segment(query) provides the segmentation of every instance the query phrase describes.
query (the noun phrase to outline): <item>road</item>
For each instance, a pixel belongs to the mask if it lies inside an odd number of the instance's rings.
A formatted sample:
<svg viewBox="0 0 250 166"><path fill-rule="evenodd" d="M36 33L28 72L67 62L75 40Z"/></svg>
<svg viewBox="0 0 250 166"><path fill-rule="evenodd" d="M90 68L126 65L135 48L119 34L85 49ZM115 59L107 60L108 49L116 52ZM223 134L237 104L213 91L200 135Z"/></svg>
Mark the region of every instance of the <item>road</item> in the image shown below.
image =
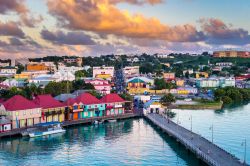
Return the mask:
<svg viewBox="0 0 250 166"><path fill-rule="evenodd" d="M116 91L117 93L121 93L125 92L126 88L125 87L126 85L124 76L123 71L124 70L120 69L115 72L116 80L115 79Z"/></svg>

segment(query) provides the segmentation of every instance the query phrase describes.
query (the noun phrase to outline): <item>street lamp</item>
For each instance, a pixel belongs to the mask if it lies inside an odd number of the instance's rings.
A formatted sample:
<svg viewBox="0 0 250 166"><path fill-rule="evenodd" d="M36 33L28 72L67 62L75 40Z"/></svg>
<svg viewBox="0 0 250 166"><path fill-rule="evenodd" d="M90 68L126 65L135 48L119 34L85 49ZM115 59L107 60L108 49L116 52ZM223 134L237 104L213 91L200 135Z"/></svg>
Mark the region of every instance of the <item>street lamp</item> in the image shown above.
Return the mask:
<svg viewBox="0 0 250 166"><path fill-rule="evenodd" d="M244 157L243 164L246 165L246 148L247 144L246 139L242 142L242 146L244 146Z"/></svg>
<svg viewBox="0 0 250 166"><path fill-rule="evenodd" d="M213 136L214 132L213 134L214 130L213 123L211 127L210 128L210 129L212 132L212 144L213 142Z"/></svg>
<svg viewBox="0 0 250 166"><path fill-rule="evenodd" d="M191 123L190 125L191 125L190 127L191 129L190 129L192 133L192 130L192 114L189 119Z"/></svg>

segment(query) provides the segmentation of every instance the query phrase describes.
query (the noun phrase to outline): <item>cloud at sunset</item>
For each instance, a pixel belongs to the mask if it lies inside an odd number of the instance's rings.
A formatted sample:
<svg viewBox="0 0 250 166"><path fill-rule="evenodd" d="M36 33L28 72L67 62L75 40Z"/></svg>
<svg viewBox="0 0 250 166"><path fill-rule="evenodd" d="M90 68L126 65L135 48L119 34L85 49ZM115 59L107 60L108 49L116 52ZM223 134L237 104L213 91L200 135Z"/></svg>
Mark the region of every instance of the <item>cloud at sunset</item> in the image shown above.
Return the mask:
<svg viewBox="0 0 250 166"><path fill-rule="evenodd" d="M249 31L250 27L244 26L230 19L225 20L220 16L216 17L205 12L196 15L190 20L186 19L191 15L186 14L193 10L191 6L200 0L190 2L185 0L179 0L185 4L188 11L183 15L182 10L174 9L172 5L177 2L173 0L35 0L0 0L0 57L18 57L23 56L28 57L54 55L64 55L69 54L83 56L94 56L103 54L134 53L138 54L143 52L152 53L167 53L176 51L181 52L190 52L212 51L218 49L231 47L243 49L248 49L250 44L250 38ZM170 20L171 16L177 21Z"/></svg>
<svg viewBox="0 0 250 166"><path fill-rule="evenodd" d="M42 38L55 44L59 44L74 45L94 45L95 43L91 38L91 37L85 34L86 33L78 32L71 32L65 33L61 31L51 32L47 30L42 30L41 34Z"/></svg>
<svg viewBox="0 0 250 166"><path fill-rule="evenodd" d="M0 36L15 36L20 38L24 38L25 35L23 31L17 24L18 23L13 22L9 22L5 23L0 22Z"/></svg>
<svg viewBox="0 0 250 166"><path fill-rule="evenodd" d="M153 18L147 18L140 14L131 14L126 11L121 11L108 1L89 1L91 0L84 1L70 0L72 1L64 0L49 0L48 3L49 12L58 19L60 25L69 29L91 31L129 37L140 38L145 38L158 39L170 41L179 41L177 42L187 41L194 42L203 40L204 36L202 32L198 32L196 28L189 24L174 26L174 27L163 24L157 19Z"/></svg>

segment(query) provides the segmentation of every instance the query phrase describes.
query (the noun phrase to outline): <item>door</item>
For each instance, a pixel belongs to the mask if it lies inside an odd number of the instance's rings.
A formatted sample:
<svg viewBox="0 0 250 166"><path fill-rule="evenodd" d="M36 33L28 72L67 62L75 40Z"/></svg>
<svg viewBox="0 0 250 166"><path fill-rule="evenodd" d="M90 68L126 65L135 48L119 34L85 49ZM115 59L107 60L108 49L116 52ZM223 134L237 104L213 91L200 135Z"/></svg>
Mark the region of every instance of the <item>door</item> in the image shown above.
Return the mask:
<svg viewBox="0 0 250 166"><path fill-rule="evenodd" d="M78 119L78 113L73 113L73 119L76 120Z"/></svg>

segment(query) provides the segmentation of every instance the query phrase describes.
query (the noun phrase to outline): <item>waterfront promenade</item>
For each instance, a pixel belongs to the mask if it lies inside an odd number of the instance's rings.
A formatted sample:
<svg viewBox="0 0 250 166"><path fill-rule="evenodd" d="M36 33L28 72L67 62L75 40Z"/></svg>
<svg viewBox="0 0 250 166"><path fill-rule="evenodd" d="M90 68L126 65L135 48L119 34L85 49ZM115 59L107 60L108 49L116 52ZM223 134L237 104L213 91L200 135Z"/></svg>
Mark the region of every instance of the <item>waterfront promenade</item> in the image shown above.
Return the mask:
<svg viewBox="0 0 250 166"><path fill-rule="evenodd" d="M87 118L75 120L66 121L62 122L62 126L65 127L77 125L92 123L97 120L99 121L103 121L107 120L116 119L114 120L124 119L138 117L138 115L133 113L126 113L126 114L110 116L95 117L91 118ZM0 133L0 138L3 137L8 137L20 135L24 132L29 128L33 128L33 126L31 127L15 129L12 130L7 132Z"/></svg>
<svg viewBox="0 0 250 166"><path fill-rule="evenodd" d="M209 165L214 166L241 166L245 164L241 163L239 159L232 155L227 152L221 148L204 138L197 134L192 132L177 124L163 116L158 114L149 114L145 116L148 119L154 124L168 134L173 137L179 142L183 145L189 150L196 154L198 158L199 158L204 162Z"/></svg>

